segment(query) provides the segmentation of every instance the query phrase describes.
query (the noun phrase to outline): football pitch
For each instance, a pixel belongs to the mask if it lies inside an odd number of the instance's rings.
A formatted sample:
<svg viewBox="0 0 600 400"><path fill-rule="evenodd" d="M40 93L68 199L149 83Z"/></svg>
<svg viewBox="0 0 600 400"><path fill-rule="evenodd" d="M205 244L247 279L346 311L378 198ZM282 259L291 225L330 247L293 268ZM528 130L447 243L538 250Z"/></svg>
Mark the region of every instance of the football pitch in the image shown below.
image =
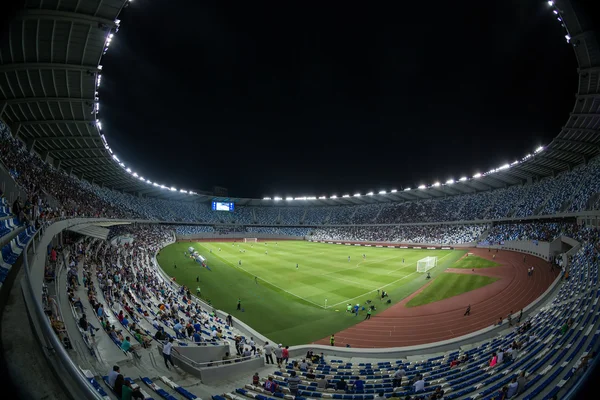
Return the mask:
<svg viewBox="0 0 600 400"><path fill-rule="evenodd" d="M180 284L188 286L193 294L200 286L202 299L211 301L214 307L230 313L274 341L288 345L308 343L323 338L364 320L365 311L356 316L346 312L347 303L364 305L370 300L376 307L375 315L403 299L427 283L426 274L416 272L417 261L428 256L438 256L438 265L429 271L433 279L465 254L465 250L425 250L336 245L301 241L271 241L258 243L206 242L177 242L162 249L158 256L158 262L163 270ZM210 271L183 254L191 246L206 259ZM385 290L390 296L382 302L378 295L378 290ZM241 302L242 311L236 310L238 298ZM391 304L386 304L389 297Z"/></svg>

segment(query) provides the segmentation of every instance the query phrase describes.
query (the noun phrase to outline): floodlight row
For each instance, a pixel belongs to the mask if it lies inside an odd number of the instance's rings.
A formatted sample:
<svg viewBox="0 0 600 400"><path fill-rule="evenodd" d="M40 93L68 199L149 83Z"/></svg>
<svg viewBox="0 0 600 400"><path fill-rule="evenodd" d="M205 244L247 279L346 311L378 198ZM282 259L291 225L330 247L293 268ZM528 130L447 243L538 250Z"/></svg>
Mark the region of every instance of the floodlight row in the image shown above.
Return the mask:
<svg viewBox="0 0 600 400"><path fill-rule="evenodd" d="M94 106L92 112L95 116L95 125L102 140L105 148L111 155L111 159L125 171L138 180L154 187L174 192L192 195L198 195L194 191L182 189L178 189L175 187L157 183L145 178L132 170L123 162L119 158L112 150L109 145L104 134L102 132L102 125L97 116L99 112L99 90L102 80L102 65L98 65L96 79ZM119 30L121 21L119 19L115 19L115 27L114 31L109 31L105 39L103 55L105 55L114 37L115 33ZM134 0L128 0L130 3Z"/></svg>
<svg viewBox="0 0 600 400"><path fill-rule="evenodd" d="M540 145L534 152L526 155L521 160L517 160L511 163L506 163L499 167L484 173L476 173L470 178L463 176L457 180L451 179L448 180L444 183L436 182L430 185L421 184L416 188L419 190L451 185L476 179L509 169L528 160L543 151L545 147ZM293 197L288 196L284 198L278 196L270 197L264 197L263 200L281 201L282 200L290 201L303 200L314 200L335 199L340 198L336 195L332 195L330 196L321 196L317 197L313 196ZM341 198L345 198L367 196L384 195L397 192L397 189L393 189L388 192L383 189L376 194L372 191L365 194L357 193L353 195L347 194L342 195ZM410 191L415 189L408 187L403 189L403 191Z"/></svg>

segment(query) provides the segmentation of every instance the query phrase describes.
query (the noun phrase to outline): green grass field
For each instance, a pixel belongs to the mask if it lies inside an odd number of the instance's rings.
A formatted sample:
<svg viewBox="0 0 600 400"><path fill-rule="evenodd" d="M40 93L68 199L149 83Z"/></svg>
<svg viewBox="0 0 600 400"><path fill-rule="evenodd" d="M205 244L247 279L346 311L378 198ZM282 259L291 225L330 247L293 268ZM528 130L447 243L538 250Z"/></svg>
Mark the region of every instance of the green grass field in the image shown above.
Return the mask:
<svg viewBox="0 0 600 400"><path fill-rule="evenodd" d="M455 296L490 284L498 280L498 278L476 275L468 275L453 273L442 273L434 279L433 282L420 293L410 300L406 305L408 307L414 307L435 302Z"/></svg>
<svg viewBox="0 0 600 400"><path fill-rule="evenodd" d="M452 267L453 268L473 269L484 268L488 268L498 266L499 264L495 262L490 260L484 259L480 257L472 255L472 256L465 257L457 261Z"/></svg>
<svg viewBox="0 0 600 400"><path fill-rule="evenodd" d="M426 284L425 274L415 272L417 260L434 255L438 257L438 266L429 271L433 279L463 256L466 251L454 250L419 250L348 246L296 241L281 241L277 245L273 242L246 243L182 242L169 245L160 252L157 259L164 271L170 276L174 276L179 284L187 285L195 294L196 276L200 278L201 298L210 300L215 307L235 316L273 340L290 345L310 342L323 338L359 322L364 318L352 316L345 312L347 302L363 305L369 299L378 307L376 313L390 307L378 299L377 288L388 292L393 305ZM210 271L202 267L192 259L184 257L184 253L192 245L207 261ZM236 311L238 297L244 311Z"/></svg>

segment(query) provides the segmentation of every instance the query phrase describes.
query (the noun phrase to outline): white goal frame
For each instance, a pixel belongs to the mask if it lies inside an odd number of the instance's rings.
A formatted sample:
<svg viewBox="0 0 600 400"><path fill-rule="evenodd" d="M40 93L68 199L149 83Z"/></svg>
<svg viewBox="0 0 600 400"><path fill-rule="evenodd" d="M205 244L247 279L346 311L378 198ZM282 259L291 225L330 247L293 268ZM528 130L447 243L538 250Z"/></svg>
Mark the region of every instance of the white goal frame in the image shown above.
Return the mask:
<svg viewBox="0 0 600 400"><path fill-rule="evenodd" d="M434 256L429 256L417 261L417 268L416 272L426 272L431 269L437 266L438 257Z"/></svg>
<svg viewBox="0 0 600 400"><path fill-rule="evenodd" d="M259 240L256 238L243 238L243 242L246 243L253 242L251 243L255 243Z"/></svg>

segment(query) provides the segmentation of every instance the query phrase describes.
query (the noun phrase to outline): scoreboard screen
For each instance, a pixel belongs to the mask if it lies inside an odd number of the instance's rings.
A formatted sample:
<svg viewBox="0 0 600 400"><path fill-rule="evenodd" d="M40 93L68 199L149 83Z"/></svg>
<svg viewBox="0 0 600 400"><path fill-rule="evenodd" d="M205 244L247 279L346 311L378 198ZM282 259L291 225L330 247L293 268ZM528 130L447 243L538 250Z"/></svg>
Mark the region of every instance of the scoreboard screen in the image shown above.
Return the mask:
<svg viewBox="0 0 600 400"><path fill-rule="evenodd" d="M212 210L215 211L224 211L233 212L234 210L234 203L232 202L221 202L213 201L212 204Z"/></svg>

